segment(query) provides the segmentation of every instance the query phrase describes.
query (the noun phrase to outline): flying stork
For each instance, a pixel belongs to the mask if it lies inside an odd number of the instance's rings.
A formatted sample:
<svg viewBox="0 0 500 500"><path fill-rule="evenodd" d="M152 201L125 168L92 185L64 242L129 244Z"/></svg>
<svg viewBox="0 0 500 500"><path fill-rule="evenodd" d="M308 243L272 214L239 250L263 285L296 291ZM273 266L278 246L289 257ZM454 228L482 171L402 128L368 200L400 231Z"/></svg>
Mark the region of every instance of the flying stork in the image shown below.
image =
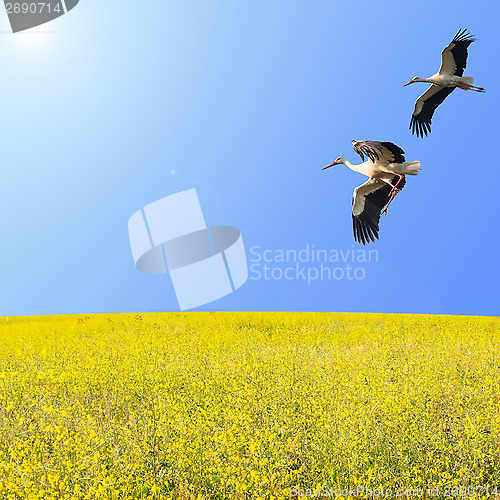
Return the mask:
<svg viewBox="0 0 500 500"><path fill-rule="evenodd" d="M431 122L433 114L436 109L453 90L457 87L463 90L472 90L478 92L485 92L484 88L473 86L474 81L472 77L462 77L466 65L469 45L475 40L465 29L459 30L449 45L441 53L442 60L439 72L428 78L415 77L403 86L418 82L432 83L431 85L416 101L414 111L410 123L410 128L414 134L420 137L426 136L431 130Z"/></svg>
<svg viewBox="0 0 500 500"><path fill-rule="evenodd" d="M380 214L387 212L387 208L395 196L404 186L406 182L405 175L417 175L420 170L420 161L405 162L404 151L396 145L390 142L368 141L358 141L352 140L353 148L360 156L363 161L367 155L368 160L358 165L351 164L347 159L340 157L322 169L323 170L342 163L352 170L368 176L369 180L354 190L352 215L354 236L355 240L364 245L378 238Z"/></svg>

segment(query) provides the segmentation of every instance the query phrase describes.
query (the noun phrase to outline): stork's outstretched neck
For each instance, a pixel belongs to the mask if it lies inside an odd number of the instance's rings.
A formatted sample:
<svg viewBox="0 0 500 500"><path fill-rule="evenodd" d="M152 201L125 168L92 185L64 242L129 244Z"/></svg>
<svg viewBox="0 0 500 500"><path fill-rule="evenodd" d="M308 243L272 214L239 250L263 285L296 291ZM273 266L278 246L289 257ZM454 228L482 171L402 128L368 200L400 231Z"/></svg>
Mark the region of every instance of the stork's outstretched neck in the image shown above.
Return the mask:
<svg viewBox="0 0 500 500"><path fill-rule="evenodd" d="M368 172L368 162L364 162L360 164L353 164L347 160L345 164L350 170L369 176L371 175Z"/></svg>
<svg viewBox="0 0 500 500"><path fill-rule="evenodd" d="M356 165L352 164L349 160L345 159L344 160L344 165L345 165L350 169L354 171L358 171L357 169L358 165Z"/></svg>

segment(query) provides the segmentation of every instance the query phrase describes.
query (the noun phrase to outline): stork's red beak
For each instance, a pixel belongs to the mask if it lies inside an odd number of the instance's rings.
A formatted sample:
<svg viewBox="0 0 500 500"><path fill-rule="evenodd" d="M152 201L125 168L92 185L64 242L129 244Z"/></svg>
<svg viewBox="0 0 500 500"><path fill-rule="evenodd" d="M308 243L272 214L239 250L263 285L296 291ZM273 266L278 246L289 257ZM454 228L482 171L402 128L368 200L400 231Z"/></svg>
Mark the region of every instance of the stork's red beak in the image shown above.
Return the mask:
<svg viewBox="0 0 500 500"><path fill-rule="evenodd" d="M324 170L330 167L334 166L338 164L338 162L335 162L334 160L334 162L324 167L322 170Z"/></svg>
<svg viewBox="0 0 500 500"><path fill-rule="evenodd" d="M409 81L408 83L404 84L404 87L409 85L410 84L414 83L414 80Z"/></svg>

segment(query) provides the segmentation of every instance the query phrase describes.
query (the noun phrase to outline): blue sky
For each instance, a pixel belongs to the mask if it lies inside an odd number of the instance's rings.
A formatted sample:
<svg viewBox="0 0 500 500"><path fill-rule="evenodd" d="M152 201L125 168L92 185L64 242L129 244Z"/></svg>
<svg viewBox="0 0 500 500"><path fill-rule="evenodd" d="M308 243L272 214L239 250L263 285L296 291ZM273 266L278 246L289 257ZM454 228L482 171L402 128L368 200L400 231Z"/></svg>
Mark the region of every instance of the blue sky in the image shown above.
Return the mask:
<svg viewBox="0 0 500 500"><path fill-rule="evenodd" d="M253 271L243 288L201 309L219 310L282 310L433 313L498 315L498 236L495 144L497 140L498 93L494 84L498 80L496 16L492 16L492 2L339 2L329 1L175 2L155 0L143 3L83 0L65 16L25 33L11 34L6 12L0 12L0 52L2 60L2 92L0 206L0 316L17 315L179 310L169 276L144 274L134 269L127 232L128 217L146 204L185 189L196 188L208 224L235 226L241 231L251 266L264 251L275 256L277 250L296 252L308 248L347 253L364 248L352 240L351 191L366 179L342 166L322 172L321 168L341 155L358 164L350 140L390 140L404 149L408 160L421 160L422 172L410 179L381 222L380 241L365 247L378 257L355 266L363 279L318 279L309 283L300 277L267 280ZM456 90L435 113L432 134L424 140L412 136L407 128L416 98L427 88L423 83L402 88L414 76L428 77L439 69L440 52L463 26L478 38L470 47L467 74L488 91L484 94ZM275 276L298 263L275 262ZM346 262L328 265L345 269Z"/></svg>

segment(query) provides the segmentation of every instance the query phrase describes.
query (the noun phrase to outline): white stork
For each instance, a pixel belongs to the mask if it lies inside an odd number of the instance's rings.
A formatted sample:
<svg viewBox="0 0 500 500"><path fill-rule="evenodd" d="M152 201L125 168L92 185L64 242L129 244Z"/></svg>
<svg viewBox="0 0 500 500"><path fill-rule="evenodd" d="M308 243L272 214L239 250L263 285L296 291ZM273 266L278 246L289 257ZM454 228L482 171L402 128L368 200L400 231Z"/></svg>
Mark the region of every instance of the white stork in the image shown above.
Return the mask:
<svg viewBox="0 0 500 500"><path fill-rule="evenodd" d="M465 30L459 30L449 45L441 53L442 60L439 72L428 78L415 77L404 86L417 82L423 82L432 84L416 101L414 111L410 123L410 128L414 134L420 137L426 136L431 130L431 122L433 114L436 109L453 90L457 87L463 90L473 90L477 92L485 92L484 88L473 86L474 81L472 77L466 77L462 76L466 65L469 45L476 40Z"/></svg>
<svg viewBox="0 0 500 500"><path fill-rule="evenodd" d="M353 148L363 159L365 154L368 158L367 162L357 165L351 164L347 159L340 157L330 164L323 168L323 170L338 164L343 164L352 170L368 176L369 180L355 189L353 196L353 207L352 211L354 238L360 243L368 243L378 237L380 215L386 212L389 205L394 197L404 186L406 182L405 175L417 175L420 170L420 161L405 162L404 151L396 145L390 142L368 141L358 141L352 140Z"/></svg>

